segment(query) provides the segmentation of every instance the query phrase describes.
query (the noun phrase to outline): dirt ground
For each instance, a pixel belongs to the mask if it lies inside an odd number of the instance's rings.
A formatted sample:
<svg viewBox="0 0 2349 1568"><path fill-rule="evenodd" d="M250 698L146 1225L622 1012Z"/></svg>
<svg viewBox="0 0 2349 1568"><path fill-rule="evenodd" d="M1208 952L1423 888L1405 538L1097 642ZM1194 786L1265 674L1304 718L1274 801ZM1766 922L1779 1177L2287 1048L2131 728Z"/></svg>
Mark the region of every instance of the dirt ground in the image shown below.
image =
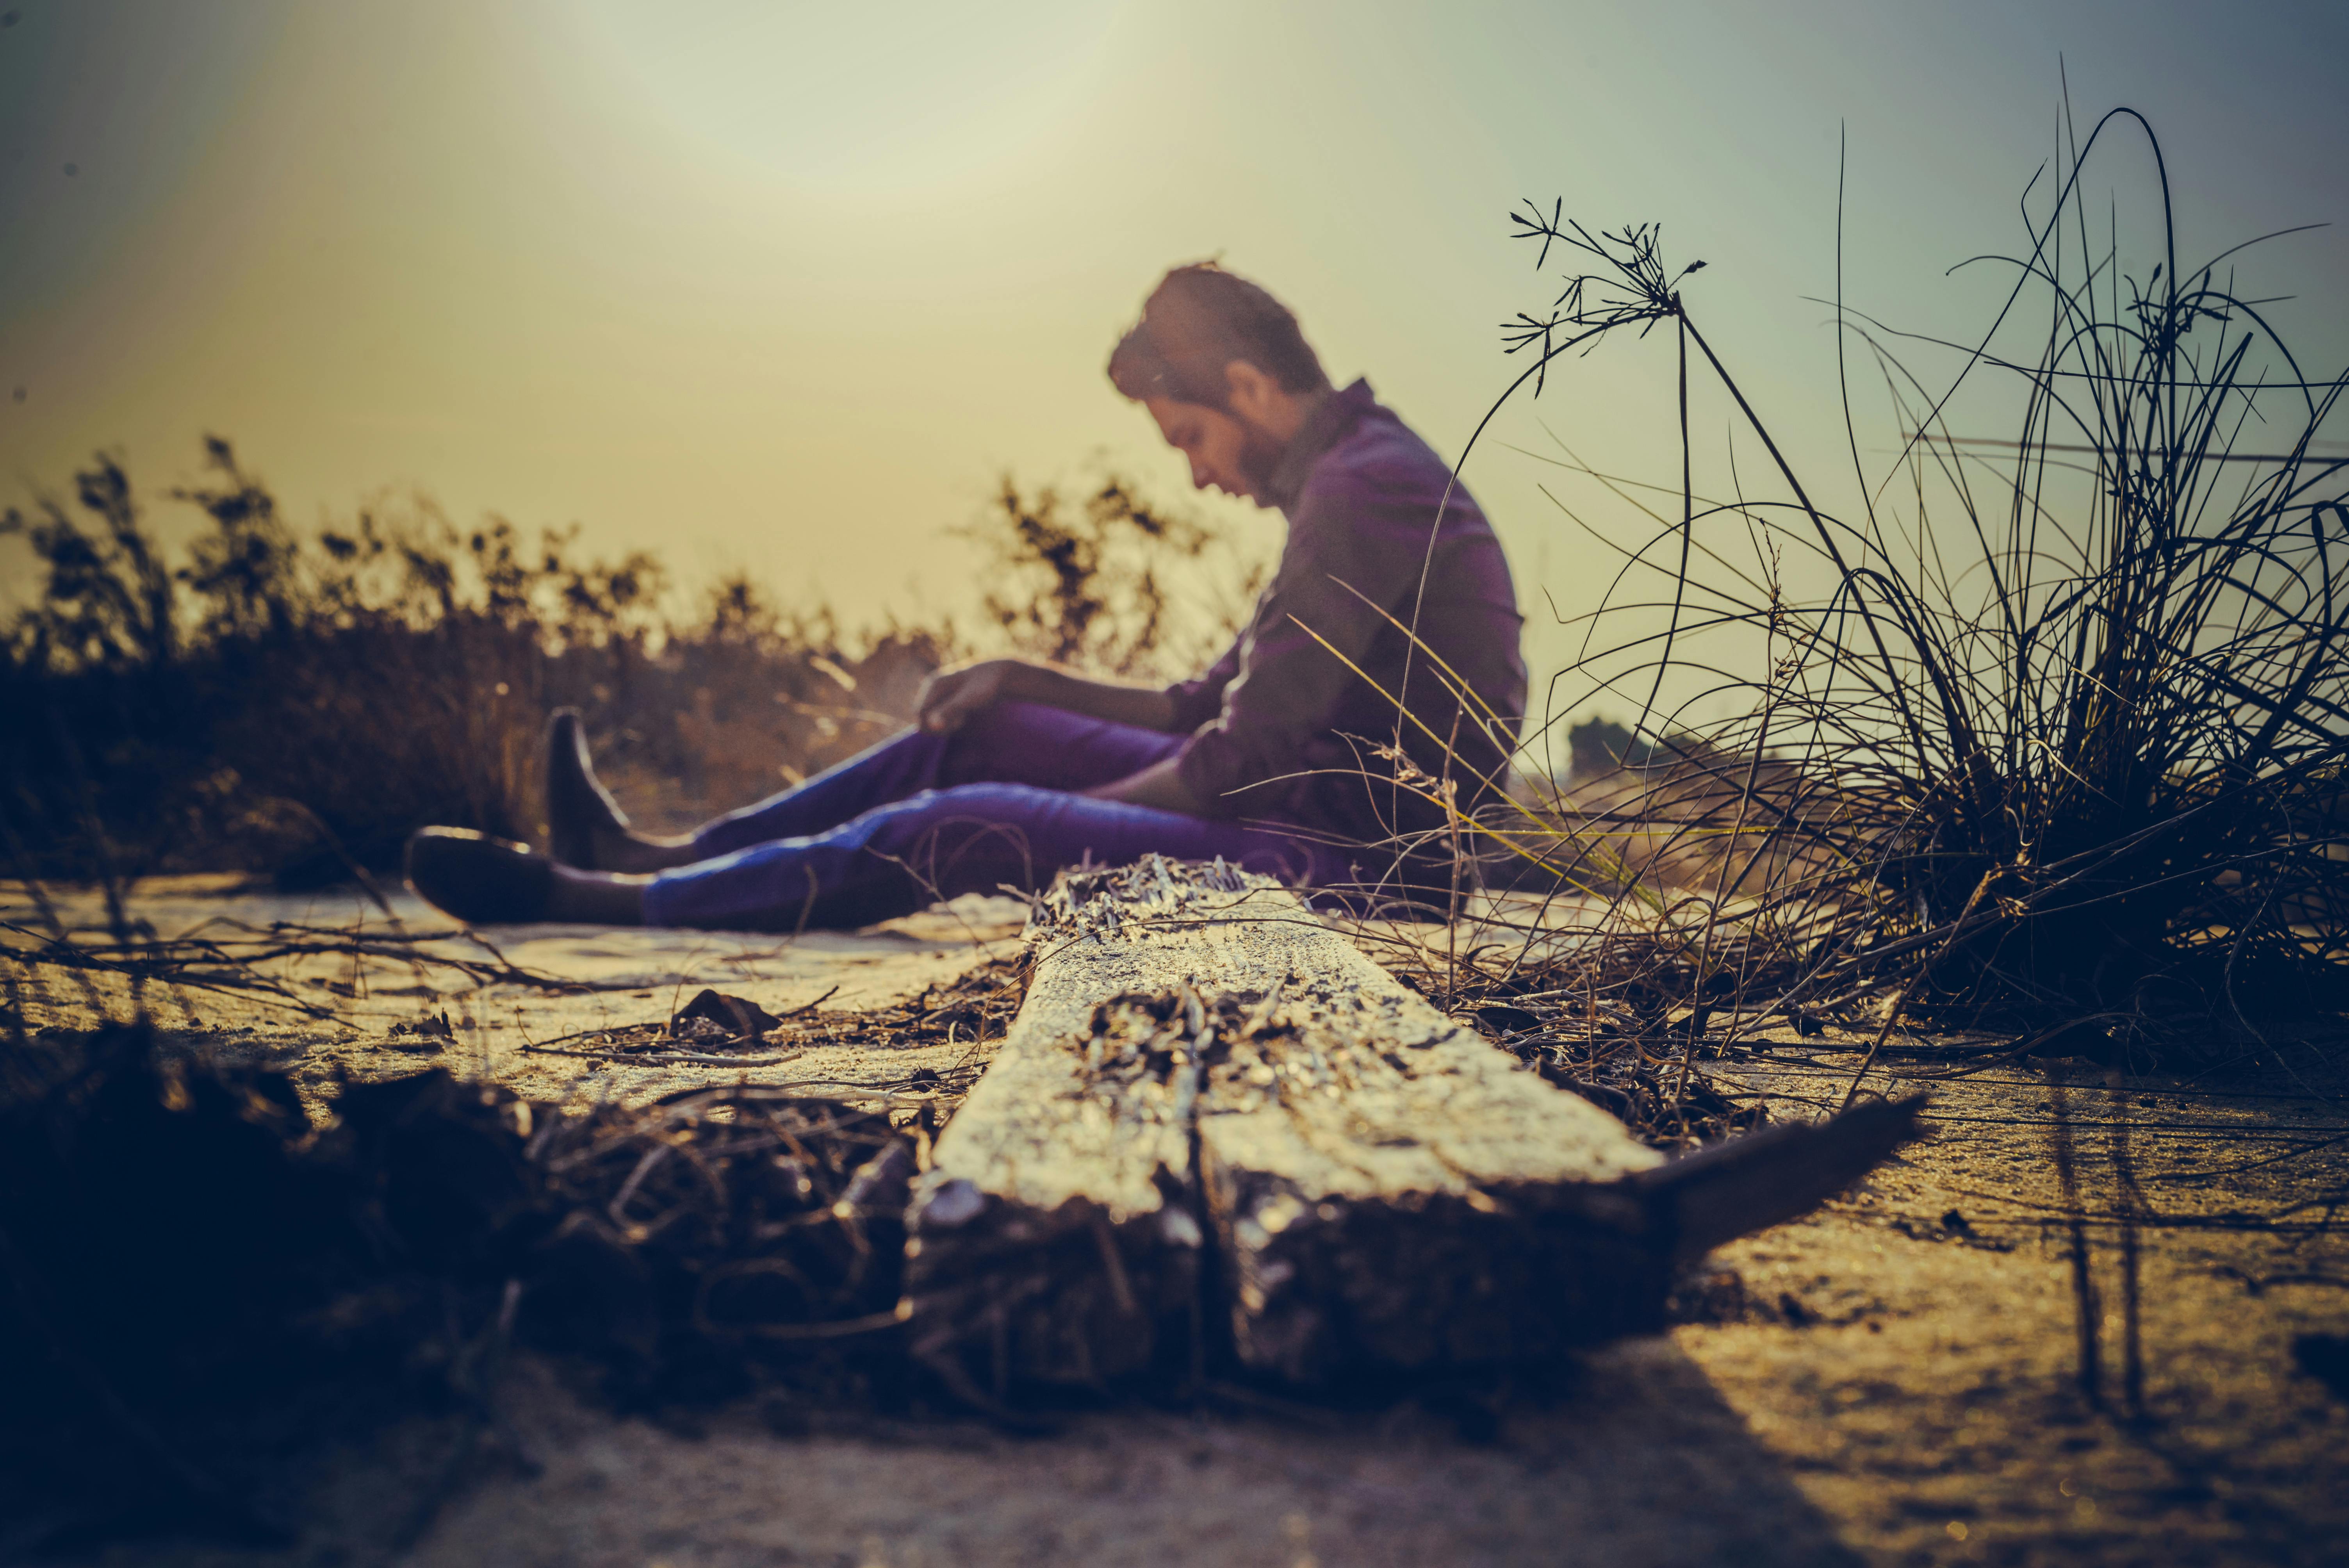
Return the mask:
<svg viewBox="0 0 2349 1568"><path fill-rule="evenodd" d="M2322 1063L2349 1058L2349 1040L2315 1037L2227 1077L2113 1080L2079 1064L2034 1064L1927 1083L1937 1065L1895 1057L1867 1087L1931 1089L1930 1134L1825 1211L1721 1250L1685 1291L1676 1327L1588 1356L1559 1387L1516 1398L1493 1430L1418 1401L1350 1415L1230 1399L1206 1409L1084 1413L1049 1437L1013 1437L981 1424L894 1423L730 1408L688 1430L611 1418L547 1364L523 1363L506 1398L543 1470L531 1479L492 1465L468 1478L411 1552L389 1550L447 1437L422 1418L316 1460L309 1534L291 1552L250 1554L164 1541L119 1545L89 1561L112 1564L833 1564L859 1568L995 1564L2042 1563L2334 1563L2349 1556L2349 1394L2302 1369L2302 1336L2349 1336L2349 1240L2333 1220L2349 1197L2349 1080ZM182 1045L278 1065L308 1093L437 1061L549 1099L646 1098L732 1073L701 1064L617 1065L558 1050L600 1048L595 1031L657 1018L705 984L750 996L771 1011L868 1009L1017 952L1018 905L974 902L864 933L766 938L534 927L489 933L507 964L596 987L569 994L381 960L274 959L283 994L150 988L149 1004ZM900 1095L927 1068L947 1098L985 1064L988 1040L898 1045L842 1032L744 1070L754 1078ZM130 911L160 930L388 927L352 895L254 896L192 881L146 887ZM1723 1089L1764 1097L1781 1119L1839 1102L1857 1062L1851 1040L1785 1036L1717 1074ZM12 965L34 1026L78 1027L129 991ZM0 885L0 942L23 947L41 919L22 889ZM57 913L84 933L101 923L94 897L68 896ZM452 1038L391 1032L446 1011ZM404 899L394 907L411 934L441 923Z"/></svg>

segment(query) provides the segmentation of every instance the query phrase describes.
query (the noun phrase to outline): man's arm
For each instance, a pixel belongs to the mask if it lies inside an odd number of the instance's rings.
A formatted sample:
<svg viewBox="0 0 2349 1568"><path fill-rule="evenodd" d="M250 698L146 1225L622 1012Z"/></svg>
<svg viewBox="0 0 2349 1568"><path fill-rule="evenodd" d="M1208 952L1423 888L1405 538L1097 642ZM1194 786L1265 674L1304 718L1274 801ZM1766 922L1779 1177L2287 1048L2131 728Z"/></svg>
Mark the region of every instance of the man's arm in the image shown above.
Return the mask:
<svg viewBox="0 0 2349 1568"><path fill-rule="evenodd" d="M918 702L921 727L939 734L957 728L974 714L997 701L1031 701L1112 722L1163 730L1173 727L1178 698L1166 689L1135 687L1089 679L1052 666L1009 659L988 661L930 676ZM1083 792L1092 797L1195 815L1207 814L1179 774L1179 755L1123 779Z"/></svg>
<svg viewBox="0 0 2349 1568"><path fill-rule="evenodd" d="M1164 731L1174 727L1175 698L1165 689L1127 686L1083 677L1054 666L1014 659L996 659L935 674L925 683L917 704L918 724L936 734L952 732L977 713L999 701L1030 701L1110 722Z"/></svg>

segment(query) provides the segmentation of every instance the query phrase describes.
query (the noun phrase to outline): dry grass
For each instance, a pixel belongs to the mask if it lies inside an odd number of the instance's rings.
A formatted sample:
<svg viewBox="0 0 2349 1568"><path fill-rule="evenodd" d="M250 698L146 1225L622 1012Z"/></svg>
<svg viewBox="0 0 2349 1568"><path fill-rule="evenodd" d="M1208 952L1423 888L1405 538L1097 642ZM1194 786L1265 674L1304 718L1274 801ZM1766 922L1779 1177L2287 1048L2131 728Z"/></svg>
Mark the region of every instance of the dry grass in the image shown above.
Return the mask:
<svg viewBox="0 0 2349 1568"><path fill-rule="evenodd" d="M605 1105L582 1116L437 1072L344 1088L329 1126L313 1130L285 1079L212 1068L158 1050L142 1025L109 1027L82 1043L64 1076L0 1100L8 1191L47 1196L0 1216L0 1326L17 1351L0 1446L10 1459L5 1509L113 1532L154 1520L260 1542L281 1529L254 1490L292 1460L285 1445L419 1408L456 1415L446 1470L417 1500L408 1538L484 1462L530 1470L537 1461L504 1420L498 1392L509 1348L525 1343L576 1357L622 1406L706 1401L756 1388L804 1403L903 1409L916 1392L896 1331L905 1186L936 1122L926 1106L893 1113L746 1083L693 1090L640 1109Z"/></svg>
<svg viewBox="0 0 2349 1568"><path fill-rule="evenodd" d="M2088 210L2083 182L2102 142L2147 129L2120 110L2070 145L2016 254L1979 260L2012 279L2005 306L1976 342L1923 345L1836 304L1847 342L1878 371L1905 441L1889 469L1872 471L1852 436L1854 516L1831 514L1708 342L1684 294L1652 227L1602 232L1528 208L1519 232L1572 262L1563 294L1509 329L1510 348L1536 357L1511 391L1538 393L1555 360L1627 330L1676 343L1684 459L1679 487L1640 487L1560 457L1636 521L1628 540L1566 511L1621 567L1558 691L1555 722L1595 701L1631 707L1638 757L1598 781L1529 779L1508 807L1455 815L1447 837L1476 851L1469 884L1533 892L1487 923L1494 942L1459 985L1524 986L1575 1000L1553 1020L1568 1036L1624 1014L1688 1042L1767 1017L1831 1017L1870 1027L1883 1047L1903 1023L2022 1033L2021 1049L2226 1057L2263 1050L2258 1017L2349 1002L2349 459L2323 456L2346 381L2308 374L2228 272L2237 253L2181 267L2163 188L2149 271L2128 275L2117 226ZM1728 403L1766 466L1723 500L1695 491L1690 377ZM1955 435L1951 410L1989 405L2016 419L2011 440ZM1893 352L1947 351L1956 367L1930 386ZM1453 781L1420 780L1430 799L1452 799Z"/></svg>

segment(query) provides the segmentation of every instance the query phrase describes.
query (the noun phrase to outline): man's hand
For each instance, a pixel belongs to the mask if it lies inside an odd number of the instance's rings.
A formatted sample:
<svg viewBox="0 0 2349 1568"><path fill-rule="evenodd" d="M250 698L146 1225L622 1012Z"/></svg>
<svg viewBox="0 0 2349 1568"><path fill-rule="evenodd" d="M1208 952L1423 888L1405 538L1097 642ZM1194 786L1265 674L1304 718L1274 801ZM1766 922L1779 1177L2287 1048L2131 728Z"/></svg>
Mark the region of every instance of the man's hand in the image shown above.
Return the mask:
<svg viewBox="0 0 2349 1568"><path fill-rule="evenodd" d="M1173 724L1174 700L1167 691L1080 677L1058 667L1014 658L985 660L928 676L917 699L917 725L926 732L951 733L987 707L1004 700L1036 703L1112 723L1164 731Z"/></svg>
<svg viewBox="0 0 2349 1568"><path fill-rule="evenodd" d="M924 731L944 735L958 729L973 716L1000 700L1017 699L1027 695L1022 688L1032 667L1017 659L991 659L930 675L926 680L917 697L917 723Z"/></svg>

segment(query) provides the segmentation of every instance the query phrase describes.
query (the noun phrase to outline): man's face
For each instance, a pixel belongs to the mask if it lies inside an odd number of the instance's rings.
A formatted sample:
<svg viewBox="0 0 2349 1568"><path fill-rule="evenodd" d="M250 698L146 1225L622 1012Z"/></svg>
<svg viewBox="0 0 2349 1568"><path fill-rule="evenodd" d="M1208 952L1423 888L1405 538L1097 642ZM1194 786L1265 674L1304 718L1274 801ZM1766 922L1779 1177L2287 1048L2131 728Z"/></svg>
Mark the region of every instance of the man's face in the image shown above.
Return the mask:
<svg viewBox="0 0 2349 1568"><path fill-rule="evenodd" d="M1159 427L1165 440L1189 459L1195 489L1216 489L1260 506L1269 505L1265 494L1286 445L1268 432L1225 410L1162 397L1147 399L1144 405Z"/></svg>

